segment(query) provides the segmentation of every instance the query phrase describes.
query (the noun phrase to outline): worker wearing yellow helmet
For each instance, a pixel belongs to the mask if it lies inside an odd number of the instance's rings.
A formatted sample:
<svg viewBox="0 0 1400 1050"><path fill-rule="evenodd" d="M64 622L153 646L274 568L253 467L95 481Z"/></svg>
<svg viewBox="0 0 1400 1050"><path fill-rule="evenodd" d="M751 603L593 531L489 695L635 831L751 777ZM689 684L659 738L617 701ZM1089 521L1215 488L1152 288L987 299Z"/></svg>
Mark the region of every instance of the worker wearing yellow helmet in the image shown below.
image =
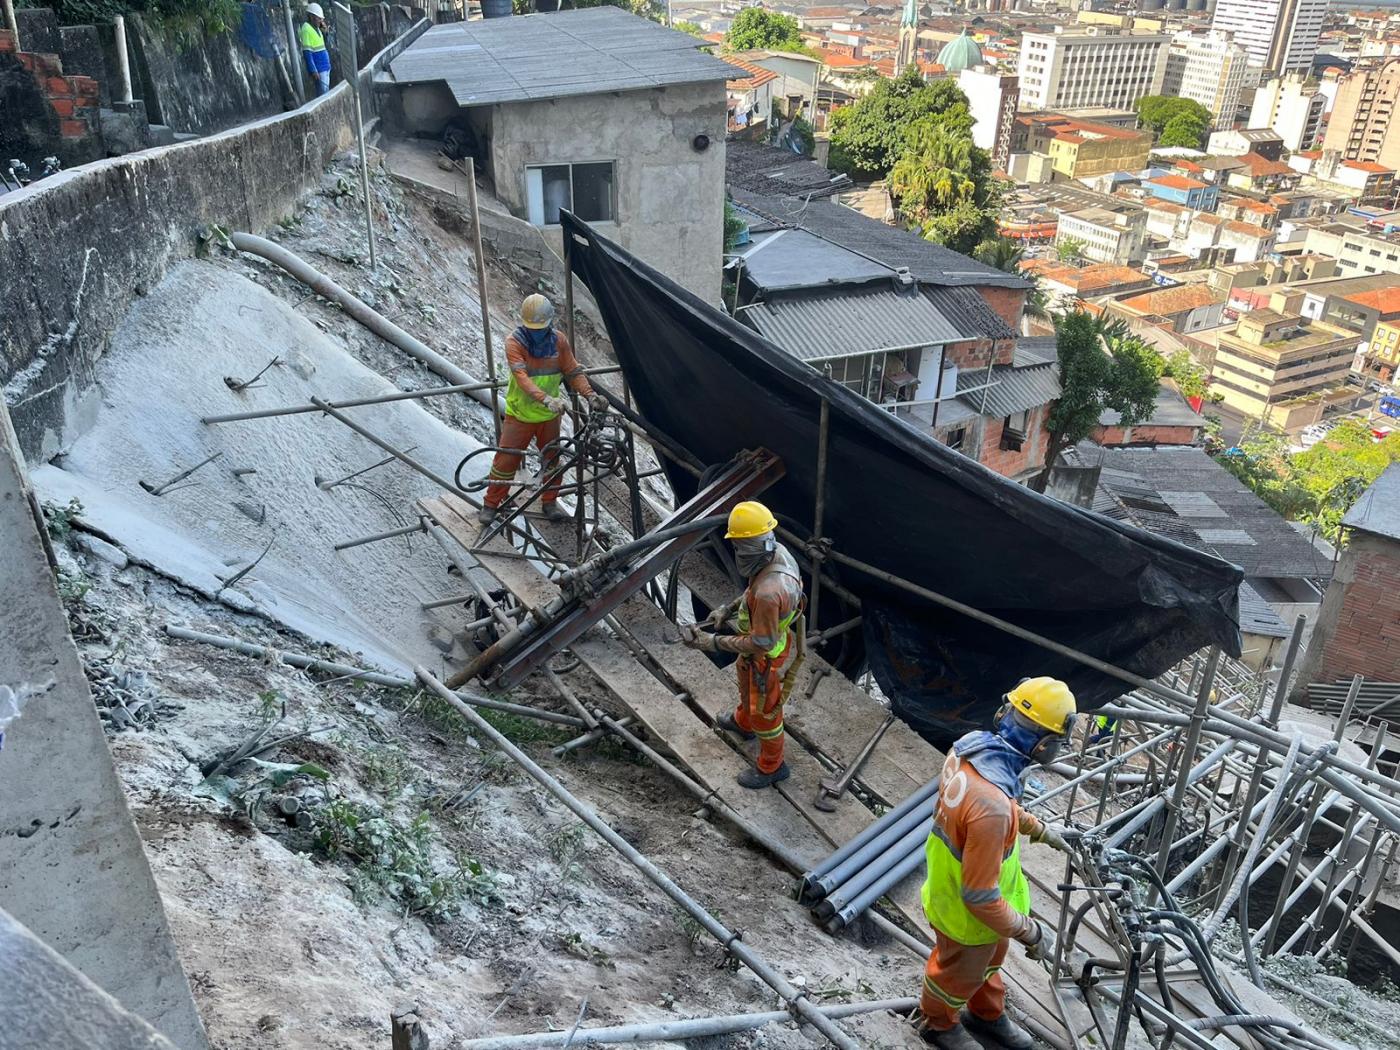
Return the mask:
<svg viewBox="0 0 1400 1050"><path fill-rule="evenodd" d="M1005 987L999 974L1011 939L1024 944L1028 958L1044 960L1053 956L1054 934L1031 915L1029 887L1020 865L1020 836L1067 851L1069 830L1045 823L1019 806L1026 771L1033 765L1051 763L1076 724L1076 702L1065 682L1047 676L1023 679L1006 694L991 731L972 731L954 743L943 766L935 804L934 826L926 846L927 873L922 892L923 908L936 936L936 946L928 961L921 997L920 1026L924 1041L945 1050L982 1050L969 1028L1012 1050L1030 1050L1034 1039L1005 1014Z"/></svg>
<svg viewBox="0 0 1400 1050"><path fill-rule="evenodd" d="M738 571L749 581L744 593L729 606L716 612L705 625L682 628L682 640L693 649L738 653L737 670L740 701L735 711L719 720L717 725L750 741L756 736L761 741L755 768L746 769L738 776L739 785L756 790L786 779L790 772L784 760L784 676L798 648L794 625L803 611L804 595L799 569L791 553L775 539L776 519L765 505L752 500L738 503L729 515L726 537L733 545ZM721 625L736 610L738 634L719 634L701 630L701 626Z"/></svg>
<svg viewBox="0 0 1400 1050"><path fill-rule="evenodd" d="M486 523L493 522L510 492L510 486L531 442L541 451L545 477L549 477L558 458L558 440L561 430L560 416L570 407L564 395L565 383L595 411L606 410L606 401L593 390L566 335L556 330L554 305L542 294L531 294L522 301L521 324L506 340L506 356L510 371L499 449L494 457L488 476L490 482L477 520ZM550 519L568 520L569 516L558 504L559 479L556 473L541 497L541 511Z"/></svg>

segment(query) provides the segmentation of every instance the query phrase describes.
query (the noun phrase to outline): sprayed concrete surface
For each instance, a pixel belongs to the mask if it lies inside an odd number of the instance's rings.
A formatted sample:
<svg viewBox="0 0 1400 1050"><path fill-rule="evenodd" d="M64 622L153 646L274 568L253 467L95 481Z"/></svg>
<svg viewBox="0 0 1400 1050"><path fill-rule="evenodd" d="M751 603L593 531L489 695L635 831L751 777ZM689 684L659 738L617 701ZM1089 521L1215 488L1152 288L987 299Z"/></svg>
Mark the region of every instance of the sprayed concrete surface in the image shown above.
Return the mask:
<svg viewBox="0 0 1400 1050"><path fill-rule="evenodd" d="M323 492L313 479L335 480L384 458L384 453L337 421L318 413L217 425L201 424L201 416L309 402L309 398L350 399L392 393L397 389L350 357L323 331L260 286L222 267L192 261L181 265L129 314L97 372L104 405L94 425L56 462L33 472L41 498L61 506L78 499L83 522L139 559L201 592L270 617L313 638L359 653L382 667L405 670L418 660L437 666L442 654L427 641L434 623L418 605L462 589L442 576L438 546L423 534L333 552L338 542L412 523L413 501L437 491L435 484L399 464L383 467L347 485ZM480 446L410 401L353 409L354 418L442 475L451 476L462 457ZM156 486L214 454L221 456L160 497L143 490L142 480ZM249 379L276 355L283 363L268 370L255 388L234 393L223 378ZM227 588L224 583L266 549L268 553L251 573ZM474 474L484 474L489 456L472 460Z"/></svg>

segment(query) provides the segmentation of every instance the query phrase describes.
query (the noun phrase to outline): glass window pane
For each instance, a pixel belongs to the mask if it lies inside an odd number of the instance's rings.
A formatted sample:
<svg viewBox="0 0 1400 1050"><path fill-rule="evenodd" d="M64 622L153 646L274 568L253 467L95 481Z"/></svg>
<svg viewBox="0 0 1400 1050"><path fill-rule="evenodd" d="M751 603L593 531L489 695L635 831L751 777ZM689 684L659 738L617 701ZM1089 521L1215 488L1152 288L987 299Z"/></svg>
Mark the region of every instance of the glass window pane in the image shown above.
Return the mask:
<svg viewBox="0 0 1400 1050"><path fill-rule="evenodd" d="M535 169L540 172L542 188L542 224L551 225L559 224L560 219L560 209L570 209L569 165L553 165Z"/></svg>
<svg viewBox="0 0 1400 1050"><path fill-rule="evenodd" d="M614 165L610 163L573 164L573 194L575 214L584 221L610 221L614 218L613 203Z"/></svg>

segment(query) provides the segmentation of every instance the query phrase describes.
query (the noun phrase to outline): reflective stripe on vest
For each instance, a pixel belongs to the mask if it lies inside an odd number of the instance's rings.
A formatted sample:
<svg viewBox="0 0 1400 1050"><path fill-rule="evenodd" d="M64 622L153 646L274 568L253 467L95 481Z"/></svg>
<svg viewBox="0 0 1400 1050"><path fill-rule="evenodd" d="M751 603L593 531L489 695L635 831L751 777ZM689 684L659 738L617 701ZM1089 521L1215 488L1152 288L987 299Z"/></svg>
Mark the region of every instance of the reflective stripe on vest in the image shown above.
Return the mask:
<svg viewBox="0 0 1400 1050"><path fill-rule="evenodd" d="M788 645L788 632L791 624L795 621L801 610L800 606L779 621L779 641L764 654L772 659L776 659L782 655ZM746 602L741 604L737 617L738 626L740 633L748 634L750 630L750 616Z"/></svg>
<svg viewBox="0 0 1400 1050"><path fill-rule="evenodd" d="M1002 861L997 888L967 891L963 887L961 855L936 819L926 844L926 879L922 889L922 903L927 920L939 931L959 944L972 945L996 943L1001 937L973 915L967 905L993 903L999 896L1020 915L1029 915L1031 910L1030 890L1020 864L1020 835ZM944 776L946 781L948 770L945 766Z"/></svg>
<svg viewBox="0 0 1400 1050"><path fill-rule="evenodd" d="M326 47L323 35L317 28L308 22L302 22L299 31L299 42L302 50L311 51L325 51Z"/></svg>

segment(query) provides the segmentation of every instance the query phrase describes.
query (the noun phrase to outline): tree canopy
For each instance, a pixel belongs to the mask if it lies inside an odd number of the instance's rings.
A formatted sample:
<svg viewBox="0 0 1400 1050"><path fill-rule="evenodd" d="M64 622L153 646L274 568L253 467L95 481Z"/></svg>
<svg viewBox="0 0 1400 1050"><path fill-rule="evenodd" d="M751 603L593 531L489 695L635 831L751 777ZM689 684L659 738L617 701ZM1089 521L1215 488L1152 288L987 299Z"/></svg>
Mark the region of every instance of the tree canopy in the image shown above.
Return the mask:
<svg viewBox="0 0 1400 1050"><path fill-rule="evenodd" d="M911 66L895 79L881 78L868 95L849 106L834 110L831 116L831 167L861 180L886 178L909 146L920 125L928 121L963 127L970 133L972 121L966 97L952 80L946 78L927 84L916 68Z"/></svg>
<svg viewBox="0 0 1400 1050"><path fill-rule="evenodd" d="M1061 451L1090 435L1106 409L1119 411L1124 426L1135 426L1151 415L1164 365L1160 355L1140 337L1130 334L1121 322L1104 323L1079 310L1055 318L1062 396L1052 405L1045 425L1051 436L1043 470L1034 480L1031 487L1043 493L1051 471Z"/></svg>
<svg viewBox="0 0 1400 1050"><path fill-rule="evenodd" d="M1189 113L1181 113L1169 119L1160 135L1158 144L1163 147L1183 147L1193 149L1202 149L1208 137L1209 123L1201 121L1196 115Z"/></svg>
<svg viewBox="0 0 1400 1050"><path fill-rule="evenodd" d="M808 50L802 40L799 22L795 17L768 11L759 7L748 7L739 12L732 21L730 29L725 35L724 50L741 51L758 49L794 52L804 52Z"/></svg>
<svg viewBox="0 0 1400 1050"><path fill-rule="evenodd" d="M1235 452L1220 457L1219 462L1284 517L1311 523L1329 542L1340 542L1340 521L1363 492L1391 463L1400 462L1400 440L1392 435L1377 443L1365 421L1350 418L1335 428L1323 440L1300 453L1290 454L1287 439L1273 431L1259 430L1246 437Z"/></svg>
<svg viewBox="0 0 1400 1050"><path fill-rule="evenodd" d="M1136 102L1136 111L1141 124L1152 129L1157 136L1162 136L1170 123L1176 118L1183 116L1190 117L1204 129L1209 128L1212 121L1212 114L1206 107L1193 100L1172 96L1145 96ZM1185 126L1179 124L1178 132Z"/></svg>

